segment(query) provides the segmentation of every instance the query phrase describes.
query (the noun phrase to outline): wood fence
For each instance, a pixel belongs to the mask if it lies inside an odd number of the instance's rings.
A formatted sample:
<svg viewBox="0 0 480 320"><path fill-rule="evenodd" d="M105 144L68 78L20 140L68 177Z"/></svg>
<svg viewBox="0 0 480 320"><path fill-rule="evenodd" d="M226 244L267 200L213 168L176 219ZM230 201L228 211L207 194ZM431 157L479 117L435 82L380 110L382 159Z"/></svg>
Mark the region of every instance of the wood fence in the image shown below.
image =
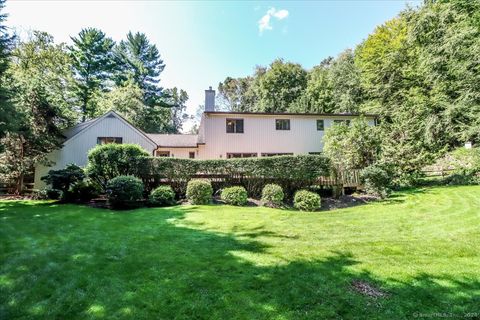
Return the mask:
<svg viewBox="0 0 480 320"><path fill-rule="evenodd" d="M320 176L313 184L314 186L348 188L354 187L353 188L360 186L360 180L359 176L360 170L351 170L337 174L337 176ZM191 177L194 178L203 178L208 179L219 185L231 183L237 184L249 183L249 182L253 183L256 181L263 180L267 181L270 179L265 179L262 177L258 177L239 174L197 174ZM0 183L0 194L13 194L15 190L15 185L4 183ZM34 189L34 183L24 183L24 193L31 193ZM161 182L166 183L171 183L166 179L161 179ZM156 184L153 180L152 183Z"/></svg>
<svg viewBox="0 0 480 320"><path fill-rule="evenodd" d="M0 194L13 194L15 191L16 187L14 184L4 183L0 183ZM34 183L24 183L24 188L23 192L26 193L31 193L34 189Z"/></svg>

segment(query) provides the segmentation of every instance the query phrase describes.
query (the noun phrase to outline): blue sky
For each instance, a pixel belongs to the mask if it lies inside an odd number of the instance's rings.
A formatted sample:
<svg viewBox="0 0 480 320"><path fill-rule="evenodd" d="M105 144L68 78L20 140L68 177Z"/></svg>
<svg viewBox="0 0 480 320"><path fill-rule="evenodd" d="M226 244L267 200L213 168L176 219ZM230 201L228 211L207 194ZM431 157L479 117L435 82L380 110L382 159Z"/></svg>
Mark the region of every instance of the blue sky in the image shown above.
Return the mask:
<svg viewBox="0 0 480 320"><path fill-rule="evenodd" d="M244 76L252 73L256 65L267 65L276 58L300 63L306 68L310 68L328 56L335 56L344 49L353 47L367 37L376 26L395 16L408 5L419 5L419 1L392 0L362 1L243 1L239 2L203 1L62 1L17 1L9 0L5 10L10 14L7 24L22 35L31 30L47 31L54 36L56 41L70 42L69 36L77 34L83 27L96 27L101 29L116 41L122 39L129 30L144 32L158 48L166 64L165 70L161 77L161 84L165 87L177 86L187 91L190 97L187 110L193 114L199 104L203 104L203 90L210 85L214 87L227 76Z"/></svg>

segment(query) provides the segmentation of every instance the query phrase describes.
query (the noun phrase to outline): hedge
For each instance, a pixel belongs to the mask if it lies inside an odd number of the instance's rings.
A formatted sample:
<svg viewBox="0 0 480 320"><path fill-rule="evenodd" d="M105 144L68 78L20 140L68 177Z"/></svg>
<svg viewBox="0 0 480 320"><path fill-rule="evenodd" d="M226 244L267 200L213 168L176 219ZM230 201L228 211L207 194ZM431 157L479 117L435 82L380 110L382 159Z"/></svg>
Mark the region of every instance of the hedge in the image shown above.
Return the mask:
<svg viewBox="0 0 480 320"><path fill-rule="evenodd" d="M118 176L135 176L143 180L142 173L142 166L151 157L148 153L138 145L132 144L105 144L103 145L98 145L88 152L88 164L86 168L86 172L89 178L98 183L101 188L105 190L108 182L112 179Z"/></svg>
<svg viewBox="0 0 480 320"><path fill-rule="evenodd" d="M282 156L236 159L200 160L169 158L144 158L143 163L138 166L142 169L138 176L144 181L146 188L150 190L159 185L162 180L169 183L178 194L184 194L187 182L192 178L205 177L211 179L214 190L218 190L226 186L237 185L243 186L251 196L260 196L264 184L275 183L282 187L286 195L291 196L296 190L310 186L320 176L330 176L330 160L322 155L298 155L296 156Z"/></svg>

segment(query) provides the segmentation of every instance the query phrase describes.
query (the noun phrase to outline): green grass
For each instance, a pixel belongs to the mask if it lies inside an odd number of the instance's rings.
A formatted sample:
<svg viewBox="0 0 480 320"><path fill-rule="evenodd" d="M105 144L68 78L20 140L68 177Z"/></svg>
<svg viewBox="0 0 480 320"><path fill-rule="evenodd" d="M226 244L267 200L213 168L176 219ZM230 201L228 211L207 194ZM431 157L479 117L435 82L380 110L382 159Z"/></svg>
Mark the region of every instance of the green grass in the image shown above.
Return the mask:
<svg viewBox="0 0 480 320"><path fill-rule="evenodd" d="M463 187L440 187L397 193L388 201L335 211L310 213L265 208L218 206L185 206L117 212L74 205L62 205L46 202L0 202L0 319L7 319L188 319L323 319L327 318L410 319L417 313L429 316L439 313L462 317L471 313L480 317L480 186ZM387 293L385 297L369 297L354 291L351 284L359 279Z"/></svg>

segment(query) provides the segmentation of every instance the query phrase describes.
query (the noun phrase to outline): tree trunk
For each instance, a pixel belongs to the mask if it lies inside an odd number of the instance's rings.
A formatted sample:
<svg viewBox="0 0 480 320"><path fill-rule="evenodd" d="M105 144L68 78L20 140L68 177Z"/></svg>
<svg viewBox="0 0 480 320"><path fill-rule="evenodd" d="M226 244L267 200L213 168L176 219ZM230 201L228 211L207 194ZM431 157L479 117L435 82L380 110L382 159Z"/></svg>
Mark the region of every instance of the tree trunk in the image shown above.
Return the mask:
<svg viewBox="0 0 480 320"><path fill-rule="evenodd" d="M20 171L17 178L15 190L15 195L18 195L22 194L23 190L24 182L24 169L20 168ZM20 135L19 138L20 142L19 157L23 162L24 154L24 147L25 141L22 135Z"/></svg>
<svg viewBox="0 0 480 320"><path fill-rule="evenodd" d="M23 191L23 187L24 183L23 184L24 178L24 174L25 173L21 172L18 177L17 180L15 190L15 195L21 195Z"/></svg>

